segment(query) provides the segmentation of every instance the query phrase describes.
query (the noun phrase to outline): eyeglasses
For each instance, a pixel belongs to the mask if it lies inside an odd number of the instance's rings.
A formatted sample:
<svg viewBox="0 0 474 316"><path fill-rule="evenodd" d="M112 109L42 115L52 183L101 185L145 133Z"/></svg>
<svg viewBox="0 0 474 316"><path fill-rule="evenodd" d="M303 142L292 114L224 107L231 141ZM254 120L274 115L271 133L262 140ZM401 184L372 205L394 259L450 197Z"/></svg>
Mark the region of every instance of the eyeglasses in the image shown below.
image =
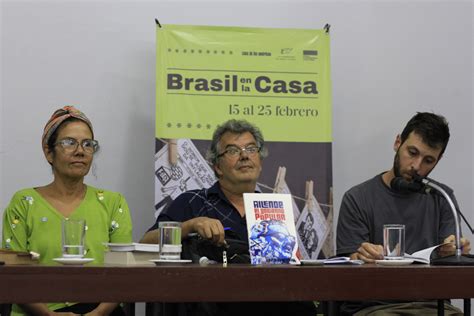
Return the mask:
<svg viewBox="0 0 474 316"><path fill-rule="evenodd" d="M240 156L242 152L246 152L249 156L253 156L260 152L260 147L253 145L251 145L244 148L240 148L236 146L230 146L226 148L226 150L219 154L218 157L221 157L226 154L230 157L235 157Z"/></svg>
<svg viewBox="0 0 474 316"><path fill-rule="evenodd" d="M59 145L63 148L65 152L71 153L77 150L79 143L76 139L72 138L65 138L56 142L55 145ZM82 148L84 152L89 153L91 154L96 152L99 148L99 144L97 140L87 139L85 139L80 142Z"/></svg>

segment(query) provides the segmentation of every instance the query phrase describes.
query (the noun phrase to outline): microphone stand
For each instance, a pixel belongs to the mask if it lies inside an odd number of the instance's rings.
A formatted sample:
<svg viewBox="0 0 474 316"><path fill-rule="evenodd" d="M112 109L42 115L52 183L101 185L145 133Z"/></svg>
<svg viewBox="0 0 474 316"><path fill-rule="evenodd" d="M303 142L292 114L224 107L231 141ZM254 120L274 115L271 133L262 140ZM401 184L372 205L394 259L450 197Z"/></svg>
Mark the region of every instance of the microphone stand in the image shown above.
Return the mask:
<svg viewBox="0 0 474 316"><path fill-rule="evenodd" d="M460 222L458 213L451 198L442 187L435 183L425 178L421 180L424 185L433 189L439 192L447 201L450 207L454 217L455 223L455 240L456 250L454 255L449 256L435 259L431 260L431 265L456 265L461 266L474 265L474 255L463 255L461 245L460 238Z"/></svg>

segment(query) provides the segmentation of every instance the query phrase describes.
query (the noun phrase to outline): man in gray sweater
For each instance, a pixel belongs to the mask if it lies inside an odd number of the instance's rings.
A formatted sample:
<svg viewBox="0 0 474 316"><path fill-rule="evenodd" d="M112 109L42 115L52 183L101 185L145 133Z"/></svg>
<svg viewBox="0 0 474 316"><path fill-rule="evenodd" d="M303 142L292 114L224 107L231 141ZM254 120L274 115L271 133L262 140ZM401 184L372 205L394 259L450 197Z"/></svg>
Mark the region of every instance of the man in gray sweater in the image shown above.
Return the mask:
<svg viewBox="0 0 474 316"><path fill-rule="evenodd" d="M383 258L383 224L404 224L406 228L405 252L410 253L445 242L452 242L440 248L439 255L453 254L455 249L454 241L455 223L450 206L444 198L437 194L421 194L413 192L401 192L391 187L391 181L396 177L401 177L410 184L416 177L426 177L434 168L442 157L448 143L450 134L447 121L442 116L426 112L416 114L407 124L401 134L397 135L394 144L395 157L392 168L352 188L346 192L341 203L337 228L337 255L345 255L371 263ZM436 315L436 302L389 302L372 301L368 302L346 302L342 307L342 312L351 315L385 315L389 312L393 314L414 315ZM451 305L445 304L446 315L455 315L460 312ZM470 253L470 242L462 237L463 253ZM457 207L453 192L449 187L440 184L449 194Z"/></svg>

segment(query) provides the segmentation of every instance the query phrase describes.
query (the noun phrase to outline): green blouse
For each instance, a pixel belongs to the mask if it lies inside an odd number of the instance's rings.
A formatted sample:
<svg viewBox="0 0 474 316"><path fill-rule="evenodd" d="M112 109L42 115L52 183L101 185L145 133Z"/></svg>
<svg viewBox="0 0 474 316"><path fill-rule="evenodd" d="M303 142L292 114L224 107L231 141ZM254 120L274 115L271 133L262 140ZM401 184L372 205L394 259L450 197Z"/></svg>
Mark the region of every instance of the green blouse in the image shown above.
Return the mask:
<svg viewBox="0 0 474 316"><path fill-rule="evenodd" d="M20 251L33 251L40 254L40 263L47 264L53 263L53 258L62 257L61 228L61 222L65 217L54 208L33 188L17 191L5 210L3 221L3 235L2 239L4 248ZM86 253L85 257L93 258L95 263L104 263L104 243L132 243L132 226L130 212L125 198L119 193L98 189L87 185L86 197L68 218L75 219L84 219L86 223L85 245ZM68 303L53 303L48 305L49 309L54 310L68 305ZM13 306L12 315L18 315L22 314L18 306Z"/></svg>

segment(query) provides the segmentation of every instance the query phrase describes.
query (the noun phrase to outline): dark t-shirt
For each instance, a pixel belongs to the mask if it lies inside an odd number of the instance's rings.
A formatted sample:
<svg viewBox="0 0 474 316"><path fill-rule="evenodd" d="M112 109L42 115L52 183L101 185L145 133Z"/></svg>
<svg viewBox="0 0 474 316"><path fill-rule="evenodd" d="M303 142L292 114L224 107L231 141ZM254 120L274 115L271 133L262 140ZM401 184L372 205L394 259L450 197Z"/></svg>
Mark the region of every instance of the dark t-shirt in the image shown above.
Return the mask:
<svg viewBox="0 0 474 316"><path fill-rule="evenodd" d="M405 252L410 253L439 244L448 236L455 233L455 222L449 205L442 195L434 193L424 194L416 193L400 194L385 185L380 174L373 178L352 188L345 194L341 203L337 228L337 255L346 255L356 252L362 242L368 242L379 245L383 244L383 224L405 224ZM457 208L456 201L451 190L446 185L441 185L451 197Z"/></svg>

